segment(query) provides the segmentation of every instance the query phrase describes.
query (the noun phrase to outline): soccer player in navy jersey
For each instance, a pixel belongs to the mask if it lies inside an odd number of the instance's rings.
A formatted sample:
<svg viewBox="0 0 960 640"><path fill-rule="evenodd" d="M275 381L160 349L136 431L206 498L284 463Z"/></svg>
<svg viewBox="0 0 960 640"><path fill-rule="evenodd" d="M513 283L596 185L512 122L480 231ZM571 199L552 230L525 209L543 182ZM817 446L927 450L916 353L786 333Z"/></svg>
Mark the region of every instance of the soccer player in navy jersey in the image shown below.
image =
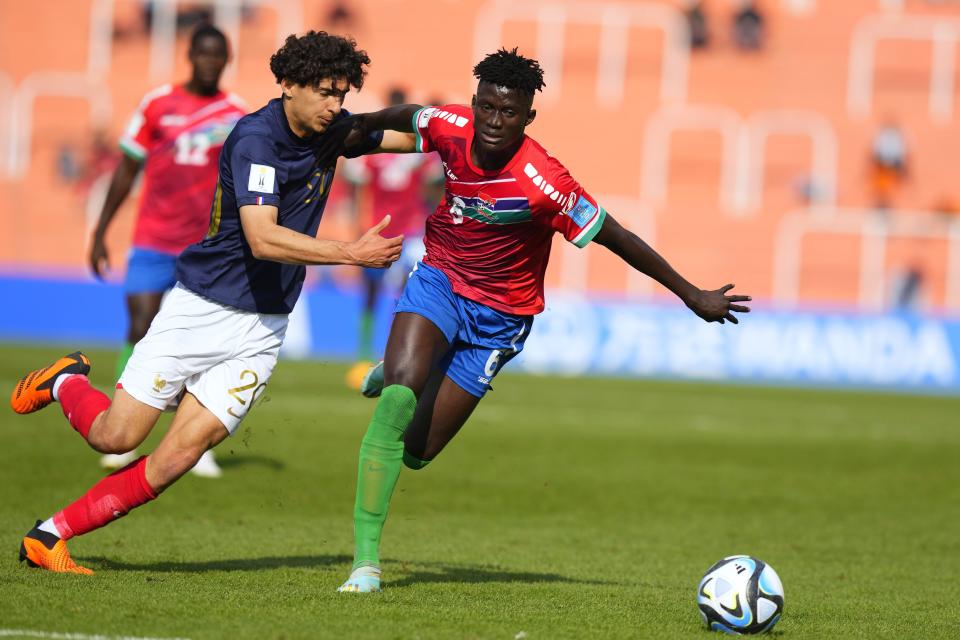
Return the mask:
<svg viewBox="0 0 960 640"><path fill-rule="evenodd" d="M410 104L360 118L359 127L414 131L417 152L437 151L446 169L446 195L426 222L426 257L411 275L396 309L383 362L368 376L364 395L381 395L360 448L354 517L356 542L353 570L340 592L380 591L379 543L391 496L402 466L422 470L459 431L487 391L494 376L522 350L536 314L544 309L543 284L553 233L558 232L579 248L594 242L606 247L635 269L651 277L673 292L698 316L709 322L738 322L734 312L748 312L750 308L736 303L750 300L749 296L726 294L734 285L704 291L687 281L641 239L621 226L546 150L524 132L537 115L532 106L534 93L543 87L543 73L537 61L523 57L515 50L491 53L473 69L479 82L470 107L455 105L425 108Z"/></svg>
<svg viewBox="0 0 960 640"><path fill-rule="evenodd" d="M127 452L143 442L165 409L176 407L175 416L155 451L101 480L77 500L30 530L23 539L19 557L31 566L58 572L92 573L71 560L64 541L102 527L156 497L192 467L203 453L233 433L263 392L276 362L290 313L300 293L307 264L347 264L386 268L400 256L402 237L386 238L379 235L390 220L385 217L355 242L339 242L316 237L338 157L409 148L413 136L392 132L355 136L342 102L351 87L361 88L370 58L352 40L312 31L301 37L290 36L269 62L283 95L239 120L224 144L219 160L219 174L206 237L185 249L176 262L177 284L166 299L144 338L138 342L117 386L113 401L88 383L90 360L78 351L23 377L12 392L11 405L17 413L31 413L59 400L68 422L93 449L105 453Z"/></svg>
<svg viewBox="0 0 960 640"><path fill-rule="evenodd" d="M238 96L220 90L219 81L229 59L229 46L225 35L213 25L202 25L192 33L189 54L192 70L190 80L181 85L166 84L147 93L132 117L120 141L123 158L113 175L92 240L89 259L94 275L99 279L110 264L104 234L128 195L138 174L143 168L143 187L124 284L128 321L126 341L117 360L116 377L120 377L136 343L143 337L158 311L164 294L174 286L176 258L185 247L203 237L207 228L211 194L217 181L219 153L232 127L249 110ZM203 455L191 472L204 477L218 477L222 474L211 449ZM112 470L125 466L138 457L135 450L124 454L106 454L100 459L101 466Z"/></svg>

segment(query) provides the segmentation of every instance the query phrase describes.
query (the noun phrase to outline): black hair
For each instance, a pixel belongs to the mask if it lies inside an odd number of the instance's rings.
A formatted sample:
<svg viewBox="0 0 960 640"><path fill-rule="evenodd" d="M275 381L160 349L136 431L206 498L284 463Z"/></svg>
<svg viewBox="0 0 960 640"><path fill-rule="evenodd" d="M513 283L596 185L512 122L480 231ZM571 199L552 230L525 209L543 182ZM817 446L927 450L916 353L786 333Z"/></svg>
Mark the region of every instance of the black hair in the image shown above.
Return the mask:
<svg viewBox="0 0 960 640"><path fill-rule="evenodd" d="M323 79L334 78L344 78L354 87L359 90L362 86L366 73L365 66L370 64L370 59L366 52L357 48L356 40L312 30L299 37L292 35L288 36L284 44L270 59L270 68L279 84L284 78L301 86L317 86Z"/></svg>
<svg viewBox="0 0 960 640"><path fill-rule="evenodd" d="M502 48L495 53L488 55L474 67L473 74L481 82L486 82L511 89L515 89L532 97L536 91L540 91L545 85L543 78L543 71L538 61L518 54L518 50L515 46L512 50Z"/></svg>
<svg viewBox="0 0 960 640"><path fill-rule="evenodd" d="M190 41L190 49L195 50L203 38L212 37L220 40L225 50L229 50L228 41L225 35L221 30L209 23L203 23L196 28L192 33Z"/></svg>

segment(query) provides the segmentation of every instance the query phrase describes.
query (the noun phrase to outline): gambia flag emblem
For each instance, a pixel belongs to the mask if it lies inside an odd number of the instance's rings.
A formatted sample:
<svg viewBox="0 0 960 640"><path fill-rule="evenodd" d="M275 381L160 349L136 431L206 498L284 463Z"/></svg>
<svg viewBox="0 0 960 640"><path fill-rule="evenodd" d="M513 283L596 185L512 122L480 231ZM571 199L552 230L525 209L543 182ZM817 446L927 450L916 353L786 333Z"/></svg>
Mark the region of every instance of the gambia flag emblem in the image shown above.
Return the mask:
<svg viewBox="0 0 960 640"><path fill-rule="evenodd" d="M481 192L476 197L475 203L477 208L478 213L488 218L495 218L495 211L497 199L493 197Z"/></svg>

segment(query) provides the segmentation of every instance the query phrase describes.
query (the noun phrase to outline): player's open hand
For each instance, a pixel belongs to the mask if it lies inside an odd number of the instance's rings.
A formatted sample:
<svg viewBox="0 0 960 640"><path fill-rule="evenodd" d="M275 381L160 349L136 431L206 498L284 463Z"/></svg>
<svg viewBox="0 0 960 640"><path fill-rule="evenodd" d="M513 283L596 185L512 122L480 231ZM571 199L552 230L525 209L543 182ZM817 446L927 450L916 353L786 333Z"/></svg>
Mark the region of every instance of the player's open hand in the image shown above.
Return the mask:
<svg viewBox="0 0 960 640"><path fill-rule="evenodd" d="M689 300L685 301L687 306L700 317L708 322L718 322L722 324L729 321L735 324L739 321L734 313L749 313L751 308L736 303L750 301L752 296L742 295L725 295L736 285L728 284L716 290L701 290L692 296Z"/></svg>
<svg viewBox="0 0 960 640"><path fill-rule="evenodd" d="M390 238L385 237L379 234L390 222L391 217L387 215L381 221L371 228L359 239L350 245L350 253L356 265L367 267L384 268L388 267L399 258L402 248L403 235Z"/></svg>
<svg viewBox="0 0 960 640"><path fill-rule="evenodd" d="M95 277L99 280L103 280L104 276L109 270L109 259L103 238L95 236L92 243L89 258L89 263Z"/></svg>

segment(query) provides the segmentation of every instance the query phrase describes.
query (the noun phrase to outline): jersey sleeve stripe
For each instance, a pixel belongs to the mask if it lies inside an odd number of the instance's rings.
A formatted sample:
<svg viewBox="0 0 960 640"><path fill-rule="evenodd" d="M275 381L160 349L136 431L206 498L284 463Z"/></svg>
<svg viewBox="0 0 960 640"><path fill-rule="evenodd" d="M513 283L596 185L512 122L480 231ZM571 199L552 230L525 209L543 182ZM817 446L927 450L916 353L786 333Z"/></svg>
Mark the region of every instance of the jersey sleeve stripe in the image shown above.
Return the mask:
<svg viewBox="0 0 960 640"><path fill-rule="evenodd" d="M598 212L594 217L571 242L579 248L583 248L595 237L602 227L602 223L606 215L605 209L598 206Z"/></svg>
<svg viewBox="0 0 960 640"><path fill-rule="evenodd" d="M136 160L141 161L145 158L147 154L146 150L138 143L134 140L129 138L122 138L119 142L119 146L126 155Z"/></svg>
<svg viewBox="0 0 960 640"><path fill-rule="evenodd" d="M419 129L418 122L420 115L425 109L427 107L423 107L415 112L412 117L412 126L415 137L416 152L421 153L423 152L423 139Z"/></svg>
<svg viewBox="0 0 960 640"><path fill-rule="evenodd" d="M208 238L216 235L219 231L222 213L222 187L218 179L216 186L211 212L210 222L206 237Z"/></svg>

